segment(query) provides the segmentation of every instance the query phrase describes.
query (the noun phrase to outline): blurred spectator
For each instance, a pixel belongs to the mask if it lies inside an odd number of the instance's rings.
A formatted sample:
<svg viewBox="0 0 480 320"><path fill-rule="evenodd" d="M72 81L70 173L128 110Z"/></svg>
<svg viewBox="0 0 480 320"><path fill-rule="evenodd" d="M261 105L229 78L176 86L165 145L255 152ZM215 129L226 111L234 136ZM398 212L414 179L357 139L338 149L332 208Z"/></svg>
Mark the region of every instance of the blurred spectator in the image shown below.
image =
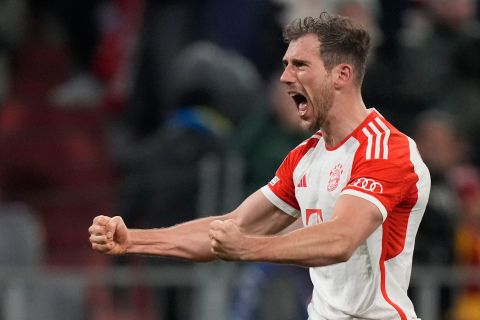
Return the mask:
<svg viewBox="0 0 480 320"><path fill-rule="evenodd" d="M144 0L111 0L103 6L101 17L101 37L94 57L93 66L93 72L103 84L103 105L108 112L112 114L112 120L116 120L118 116L125 108L133 89L133 82L137 61L136 56L144 11Z"/></svg>
<svg viewBox="0 0 480 320"><path fill-rule="evenodd" d="M65 106L89 106L97 104L100 98L102 89L100 83L92 71L94 54L98 45L99 37L99 21L98 19L102 1L90 0L80 0L64 1L60 0L50 1L29 0L31 12L36 24L41 26L49 33L63 36L69 49L72 65L72 76L64 83L51 92L51 100L54 105Z"/></svg>
<svg viewBox="0 0 480 320"><path fill-rule="evenodd" d="M92 72L92 61L98 44L99 34L99 23L98 19L99 10L99 6L102 2L93 0L81 1L76 0L72 1L60 1L62 0L49 1L29 0L30 11L34 22L33 28L40 28L46 33L47 37L60 39L66 42L71 60L72 66L72 73L70 78L64 83L51 92L51 101L54 105L65 106L79 106L92 105L98 103L101 92L101 88L100 83Z"/></svg>
<svg viewBox="0 0 480 320"><path fill-rule="evenodd" d="M5 0L0 2L0 103L3 103L8 93L10 84L10 76L12 59L12 55L15 51L15 49L23 37L26 30L26 3L22 0Z"/></svg>
<svg viewBox="0 0 480 320"><path fill-rule="evenodd" d="M447 113L436 110L432 110L420 114L415 124L414 137L421 155L430 171L431 177L431 189L429 201L415 241L415 253L413 257L414 264L427 265L453 266L455 259L455 232L462 213L456 188L452 175L455 170L468 161L466 156L467 142L459 133L453 117ZM445 314L450 308L453 300L453 291L447 288L440 288L440 299L441 313Z"/></svg>
<svg viewBox="0 0 480 320"><path fill-rule="evenodd" d="M456 261L458 265L463 266L476 268L480 267L480 172L477 168L470 166L463 166L452 172L452 179L454 180L461 202L462 214L460 218L456 232L455 243L455 249ZM452 312L451 318L457 320L473 320L480 319L480 286L476 284L467 285L462 287Z"/></svg>
<svg viewBox="0 0 480 320"><path fill-rule="evenodd" d="M480 32L477 38L467 43L461 43L454 57L455 72L454 77L456 80L452 82L451 88L445 93L442 101L438 103L438 108L446 110L455 115L458 123L462 123L460 129L463 135L469 137L471 144L471 154L472 160L477 166L480 165L480 61L478 58L480 55Z"/></svg>
<svg viewBox="0 0 480 320"><path fill-rule="evenodd" d="M129 103L125 110L125 122L132 131L134 138L140 140L153 134L172 110L174 103L174 98L172 94L170 81L171 77L176 71L172 69L172 63L176 58L177 54L191 42L193 30L197 31L200 27L198 20L205 0L196 1L188 0L145 0L145 10L143 11L142 24L135 56L135 69L132 75L133 79L132 90Z"/></svg>
<svg viewBox="0 0 480 320"><path fill-rule="evenodd" d="M228 50L232 50L245 57L251 61L262 77L264 79L268 79L277 69L280 63L287 45L283 41L281 28L283 25L279 20L283 7L271 0L264 1L252 0L208 0L203 10L204 16L202 22L204 34L200 36L206 40L211 41Z"/></svg>
<svg viewBox="0 0 480 320"><path fill-rule="evenodd" d="M456 260L458 264L468 266L480 266L480 171L474 167L470 166L463 166L452 172L452 179L454 179L461 202L462 213L457 230L456 237ZM473 287L480 293L480 286Z"/></svg>
<svg viewBox="0 0 480 320"><path fill-rule="evenodd" d="M460 213L459 202L453 182L449 180L450 173L465 160L465 154L466 143L458 133L452 116L441 111L429 111L420 115L415 126L415 139L423 159L429 168L432 180L432 184L429 202L417 237L414 260L418 264L429 264L452 265L454 261L454 237L455 227Z"/></svg>
<svg viewBox="0 0 480 320"><path fill-rule="evenodd" d="M382 31L380 30L379 23L381 16L380 4L378 0L343 0L335 2L335 13L341 15L346 16L364 26L372 37L372 47L378 47L382 43L383 39Z"/></svg>
<svg viewBox="0 0 480 320"><path fill-rule="evenodd" d="M478 69L477 59L459 59L463 63L458 63L459 56L464 57L467 52L465 48L473 48L480 37L478 23L476 19L476 0L427 0L426 6L414 8L417 18L413 20L416 24L413 28L405 27L410 32L405 32L403 36L402 49L400 53L400 93L405 99L405 105L402 113L411 116L432 107L439 108L455 113L460 113L471 122L480 119L477 112L480 98L477 82L465 81L466 77L473 79L472 75L466 73L461 70ZM470 102L465 105L467 98Z"/></svg>
<svg viewBox="0 0 480 320"><path fill-rule="evenodd" d="M480 295L476 294L468 294L463 296L457 300L455 307L451 314L450 314L448 319L457 320L480 320Z"/></svg>
<svg viewBox="0 0 480 320"><path fill-rule="evenodd" d="M51 101L55 106L72 107L95 107L103 103L109 112L119 112L125 105L127 96L131 94L134 68L135 62L134 55L144 11L144 0L117 0L101 1L89 0L68 2L56 1L49 8L62 26L66 37L66 43L70 54L72 69L69 79L54 89L51 93Z"/></svg>
<svg viewBox="0 0 480 320"><path fill-rule="evenodd" d="M37 213L28 205L20 201L6 201L2 194L2 190L3 186L2 177L0 177L0 226L1 230L0 235L0 267L12 268L19 267L30 267L34 268L39 267L44 263L45 255L45 231L39 218Z"/></svg>
<svg viewBox="0 0 480 320"><path fill-rule="evenodd" d="M127 111L128 121L136 136L141 139L153 133L171 112L175 101L174 86L171 82L172 75L177 73L172 64L181 50L198 41L205 41L213 43L224 49L244 57L251 62L262 78L268 78L280 63L285 47L281 35L281 30L275 18L280 9L270 1L242 0L223 1L219 0L148 0L146 4L144 23L140 37L137 58L137 70L135 76L131 105Z"/></svg>
<svg viewBox="0 0 480 320"><path fill-rule="evenodd" d="M77 112L67 113L20 103L9 103L0 108L0 171L2 175L2 189L5 201L10 202L20 201L25 202L35 210L46 231L46 264L59 265L101 264L107 259L92 255L84 237L84 233L95 211L112 212L112 182L110 159L102 140L103 122L98 114Z"/></svg>
<svg viewBox="0 0 480 320"><path fill-rule="evenodd" d="M81 319L81 313L85 306L84 289L78 281L52 281L52 279L32 278L36 281L23 279L29 275L35 274L45 267L46 255L46 236L44 227L38 213L23 201L9 201L2 197L3 180L0 176L0 267L3 274L0 283L0 311L3 319L22 319L26 320L43 319L55 320L64 318L64 313L71 313L68 319L77 320ZM21 276L17 273L21 271Z"/></svg>

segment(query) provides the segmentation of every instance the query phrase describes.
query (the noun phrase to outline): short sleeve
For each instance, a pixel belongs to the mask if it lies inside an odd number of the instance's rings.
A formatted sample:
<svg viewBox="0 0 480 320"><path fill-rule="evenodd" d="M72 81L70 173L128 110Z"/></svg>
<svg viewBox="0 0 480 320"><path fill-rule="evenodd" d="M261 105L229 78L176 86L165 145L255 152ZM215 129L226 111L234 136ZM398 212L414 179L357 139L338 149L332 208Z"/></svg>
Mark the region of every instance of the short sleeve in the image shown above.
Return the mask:
<svg viewBox="0 0 480 320"><path fill-rule="evenodd" d="M414 167L409 158L409 152L408 148L402 148L404 152L393 155L388 159L374 159L366 160L359 157L355 159L350 179L342 191L342 194L347 194L357 196L369 201L377 206L385 220L390 212L396 207L408 200L405 196L410 193L412 189L416 188L418 177L414 171Z"/></svg>
<svg viewBox="0 0 480 320"><path fill-rule="evenodd" d="M294 217L300 217L300 210L298 202L295 196L295 189L293 181L293 172L298 162L296 159L294 152L290 152L284 160L276 172L275 177L266 185L261 190L262 192L267 198L270 201L281 210Z"/></svg>

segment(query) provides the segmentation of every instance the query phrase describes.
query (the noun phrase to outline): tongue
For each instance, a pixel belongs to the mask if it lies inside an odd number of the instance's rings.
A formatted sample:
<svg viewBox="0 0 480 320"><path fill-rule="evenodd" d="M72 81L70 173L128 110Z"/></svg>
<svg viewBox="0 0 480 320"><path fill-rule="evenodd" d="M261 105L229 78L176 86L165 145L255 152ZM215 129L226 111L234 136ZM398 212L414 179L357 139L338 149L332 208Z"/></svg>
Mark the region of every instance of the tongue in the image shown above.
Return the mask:
<svg viewBox="0 0 480 320"><path fill-rule="evenodd" d="M305 102L303 102L299 104L298 108L298 112L300 116L306 115L305 114L307 111L307 103Z"/></svg>

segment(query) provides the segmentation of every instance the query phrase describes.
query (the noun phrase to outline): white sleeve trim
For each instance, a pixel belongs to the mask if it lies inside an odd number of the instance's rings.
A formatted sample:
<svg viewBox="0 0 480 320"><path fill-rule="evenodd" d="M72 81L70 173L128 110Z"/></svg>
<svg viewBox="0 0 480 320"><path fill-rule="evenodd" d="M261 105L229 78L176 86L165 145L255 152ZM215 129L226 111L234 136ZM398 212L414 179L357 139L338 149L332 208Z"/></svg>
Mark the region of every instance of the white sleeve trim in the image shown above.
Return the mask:
<svg viewBox="0 0 480 320"><path fill-rule="evenodd" d="M387 216L387 211L385 207L378 199L371 195L361 192L357 190L349 189L344 189L341 194L346 194L356 196L366 200L374 204L380 211L383 217L384 222Z"/></svg>
<svg viewBox="0 0 480 320"><path fill-rule="evenodd" d="M291 216L297 219L300 215L300 211L290 205L277 196L268 186L269 185L266 185L261 188L262 192L269 201L278 208L280 209Z"/></svg>

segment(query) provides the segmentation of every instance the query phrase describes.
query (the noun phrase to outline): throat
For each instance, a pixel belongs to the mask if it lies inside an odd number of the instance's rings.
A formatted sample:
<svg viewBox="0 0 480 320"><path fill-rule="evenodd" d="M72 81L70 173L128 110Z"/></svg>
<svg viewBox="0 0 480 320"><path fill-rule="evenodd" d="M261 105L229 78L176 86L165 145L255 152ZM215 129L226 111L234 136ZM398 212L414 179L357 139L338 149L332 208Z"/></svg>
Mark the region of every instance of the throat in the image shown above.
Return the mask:
<svg viewBox="0 0 480 320"><path fill-rule="evenodd" d="M322 129L322 135L324 139L326 147L329 148L334 148L336 146L337 142L332 136L325 134Z"/></svg>
<svg viewBox="0 0 480 320"><path fill-rule="evenodd" d="M331 148L335 148L340 141L342 141L343 135L339 136L335 134L332 131L330 126L328 122L324 122L321 127L321 130L323 138L325 142L326 147L330 149Z"/></svg>

